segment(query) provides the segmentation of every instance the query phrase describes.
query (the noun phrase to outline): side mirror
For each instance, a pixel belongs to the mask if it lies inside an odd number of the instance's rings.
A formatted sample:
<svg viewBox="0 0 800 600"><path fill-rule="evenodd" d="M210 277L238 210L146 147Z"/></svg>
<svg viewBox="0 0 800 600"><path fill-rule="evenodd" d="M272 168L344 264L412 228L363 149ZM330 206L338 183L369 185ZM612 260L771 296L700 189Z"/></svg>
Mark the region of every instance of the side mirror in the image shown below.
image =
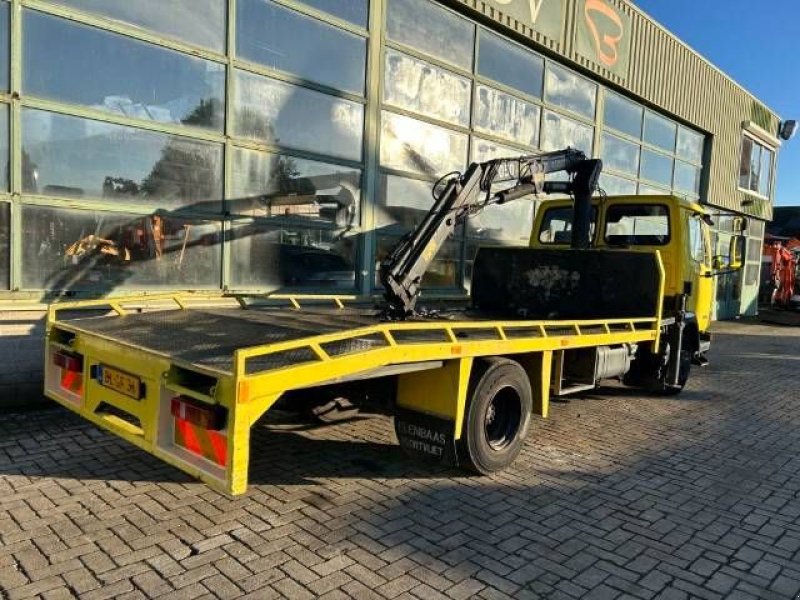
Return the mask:
<svg viewBox="0 0 800 600"><path fill-rule="evenodd" d="M733 270L738 270L742 268L744 262L745 246L745 237L738 233L731 238L729 249L729 263L726 268Z"/></svg>

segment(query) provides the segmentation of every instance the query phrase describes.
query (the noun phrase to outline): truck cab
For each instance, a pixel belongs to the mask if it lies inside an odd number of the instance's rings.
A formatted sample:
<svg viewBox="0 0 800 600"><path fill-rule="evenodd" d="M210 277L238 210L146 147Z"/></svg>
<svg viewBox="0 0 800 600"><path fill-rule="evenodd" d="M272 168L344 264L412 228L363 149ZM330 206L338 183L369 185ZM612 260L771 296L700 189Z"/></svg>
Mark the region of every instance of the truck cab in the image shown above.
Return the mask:
<svg viewBox="0 0 800 600"><path fill-rule="evenodd" d="M685 294L686 310L693 315L699 335L704 338L710 324L713 298L713 278L714 260L711 249L710 219L701 204L672 196L611 196L593 199L591 226L592 247L601 248L660 253L665 272L664 304L665 310ZM537 212L529 245L534 248L569 248L571 239L573 203L571 199L554 199L542 203ZM705 344L699 342L696 351L700 352Z"/></svg>

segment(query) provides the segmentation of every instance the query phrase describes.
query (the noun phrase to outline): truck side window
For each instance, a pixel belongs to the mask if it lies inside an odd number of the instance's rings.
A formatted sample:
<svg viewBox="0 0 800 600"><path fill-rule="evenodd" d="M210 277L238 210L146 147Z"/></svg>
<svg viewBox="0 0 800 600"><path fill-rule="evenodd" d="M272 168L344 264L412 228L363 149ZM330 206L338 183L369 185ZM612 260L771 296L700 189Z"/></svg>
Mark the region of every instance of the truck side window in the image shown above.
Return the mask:
<svg viewBox="0 0 800 600"><path fill-rule="evenodd" d="M573 207L553 207L546 210L544 214L539 232L539 242L543 244L566 245L571 243L572 229ZM590 228L590 234L592 238L594 237L597 209L593 206Z"/></svg>
<svg viewBox="0 0 800 600"><path fill-rule="evenodd" d="M650 205L631 205L619 204L610 206L606 212L605 242L610 245L641 245L648 246L669 244L670 239L669 212L667 206L654 204Z"/></svg>
<svg viewBox="0 0 800 600"><path fill-rule="evenodd" d="M690 254L693 261L702 264L706 264L707 260L706 255L706 242L701 220L695 216L689 216L688 230L689 232L689 244Z"/></svg>

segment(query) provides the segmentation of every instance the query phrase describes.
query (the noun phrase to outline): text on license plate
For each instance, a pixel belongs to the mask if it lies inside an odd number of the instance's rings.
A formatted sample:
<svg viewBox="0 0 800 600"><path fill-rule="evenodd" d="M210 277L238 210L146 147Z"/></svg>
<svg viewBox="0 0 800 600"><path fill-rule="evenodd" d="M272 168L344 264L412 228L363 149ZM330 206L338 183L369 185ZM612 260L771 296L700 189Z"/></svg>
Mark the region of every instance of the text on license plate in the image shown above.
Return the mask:
<svg viewBox="0 0 800 600"><path fill-rule="evenodd" d="M141 399L141 382L139 378L134 376L110 367L103 365L100 368L100 376L99 380L100 384L104 386L136 400Z"/></svg>

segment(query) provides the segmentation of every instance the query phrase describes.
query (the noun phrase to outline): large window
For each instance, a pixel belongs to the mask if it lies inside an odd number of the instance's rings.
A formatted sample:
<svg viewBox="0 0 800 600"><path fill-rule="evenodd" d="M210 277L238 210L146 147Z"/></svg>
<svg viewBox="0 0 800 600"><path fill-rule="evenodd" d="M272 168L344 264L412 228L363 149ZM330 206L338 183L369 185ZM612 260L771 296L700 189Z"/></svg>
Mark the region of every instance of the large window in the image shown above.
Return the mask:
<svg viewBox="0 0 800 600"><path fill-rule="evenodd" d="M705 139L703 135L675 122L609 90L604 90L603 131L601 138L600 155L604 162L604 176L601 183L607 187L606 193L617 193L621 190L626 194L636 189L640 195L657 195L674 194L692 199L698 199L700 195L703 156Z"/></svg>
<svg viewBox="0 0 800 600"><path fill-rule="evenodd" d="M9 18L10 4L6 2L0 2L0 92L9 90L9 74L10 28L10 20Z"/></svg>
<svg viewBox="0 0 800 600"><path fill-rule="evenodd" d="M24 10L24 92L35 96L86 106L126 117L169 123L184 124L222 130L224 117L224 101L225 69L223 65L87 26L35 11Z"/></svg>
<svg viewBox="0 0 800 600"><path fill-rule="evenodd" d="M544 65L544 59L531 51L520 47L487 30L481 29L479 37L479 57L477 69L478 74L515 89L534 97L541 97L542 93Z"/></svg>
<svg viewBox="0 0 800 600"><path fill-rule="evenodd" d="M366 45L364 38L267 0L237 0L237 56L270 68L288 72L303 79L316 82L357 94L363 94L365 82L365 67Z"/></svg>
<svg viewBox="0 0 800 600"><path fill-rule="evenodd" d="M9 191L9 174L10 170L9 155L9 109L8 105L0 103L0 193Z"/></svg>
<svg viewBox="0 0 800 600"><path fill-rule="evenodd" d="M620 204L609 206L606 212L605 242L610 245L620 245L624 246L639 245L666 245L670 238L669 209L662 205L629 205Z"/></svg>
<svg viewBox="0 0 800 600"><path fill-rule="evenodd" d="M743 134L738 188L758 194L764 197L769 197L771 188L771 179L774 156L774 152L747 135Z"/></svg>

